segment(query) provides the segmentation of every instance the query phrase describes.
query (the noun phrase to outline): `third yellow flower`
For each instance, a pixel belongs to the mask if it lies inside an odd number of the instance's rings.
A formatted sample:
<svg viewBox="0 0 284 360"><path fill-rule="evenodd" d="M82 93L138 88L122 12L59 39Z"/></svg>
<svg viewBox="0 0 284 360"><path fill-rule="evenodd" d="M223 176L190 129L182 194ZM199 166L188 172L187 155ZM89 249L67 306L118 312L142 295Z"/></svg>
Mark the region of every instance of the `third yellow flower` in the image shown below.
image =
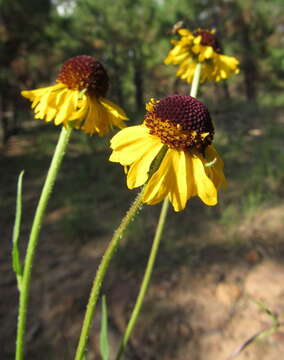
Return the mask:
<svg viewBox="0 0 284 360"><path fill-rule="evenodd" d="M178 32L181 37L179 40L173 40L174 47L170 51L165 61L165 64L179 65L177 76L189 83L193 81L193 76L197 63L202 63L201 82L210 81L214 81L218 82L228 78L234 74L239 74L239 63L238 59L222 54L222 50L214 30L198 29L192 32L187 29L180 29Z"/></svg>

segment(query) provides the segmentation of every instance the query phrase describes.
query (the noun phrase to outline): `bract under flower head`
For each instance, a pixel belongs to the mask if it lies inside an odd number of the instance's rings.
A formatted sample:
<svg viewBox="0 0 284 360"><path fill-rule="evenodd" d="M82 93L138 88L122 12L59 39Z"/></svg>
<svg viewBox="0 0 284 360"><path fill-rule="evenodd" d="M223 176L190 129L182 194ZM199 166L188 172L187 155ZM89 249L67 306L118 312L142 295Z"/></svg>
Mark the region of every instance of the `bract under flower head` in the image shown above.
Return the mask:
<svg viewBox="0 0 284 360"><path fill-rule="evenodd" d="M216 35L214 30L198 29L192 32L187 29L180 29L178 32L181 37L180 40L173 40L174 48L169 53L165 60L165 64L170 64L179 65L177 76L190 83L192 82L195 69L197 63L202 63L201 82L208 81L220 81L229 77L234 74L239 73L239 62L236 58L223 55L220 43Z"/></svg>
<svg viewBox="0 0 284 360"><path fill-rule="evenodd" d="M47 122L54 121L55 126L62 124L65 126L71 125L89 134L97 133L100 135L106 135L114 125L120 128L125 127L124 122L127 118L124 112L121 108L105 98L109 85L109 79L106 71L101 63L91 56L82 55L67 60L63 65L57 77L57 84L49 87L26 91L22 91L22 95L32 101L32 107L35 112L35 118L43 119Z"/></svg>
<svg viewBox="0 0 284 360"><path fill-rule="evenodd" d="M215 205L217 201L217 191L226 182L223 172L223 163L217 152L211 144L214 132L212 122L208 111L204 104L196 99L189 96L177 95L172 95L157 101L152 99L146 106L147 111L143 125L132 126L122 130L112 138L111 143L112 153L109 161L118 162L127 169L127 186L131 189L146 184L143 201L148 204L156 204L168 196L175 210L179 211L185 208L188 199L194 196L199 196L206 205ZM164 150L166 145L166 152L160 163L159 167L152 175L152 168L154 161Z"/></svg>

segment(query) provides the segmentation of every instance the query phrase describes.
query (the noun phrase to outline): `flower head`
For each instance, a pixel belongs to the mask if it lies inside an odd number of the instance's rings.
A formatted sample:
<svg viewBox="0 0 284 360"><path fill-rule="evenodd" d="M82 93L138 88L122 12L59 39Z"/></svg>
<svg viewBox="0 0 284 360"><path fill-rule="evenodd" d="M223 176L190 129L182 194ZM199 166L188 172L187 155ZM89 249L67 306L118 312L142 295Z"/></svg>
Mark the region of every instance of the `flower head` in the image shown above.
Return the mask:
<svg viewBox="0 0 284 360"><path fill-rule="evenodd" d="M57 83L51 86L34 90L26 91L22 91L22 95L32 101L32 107L35 112L35 118L43 119L47 122L54 121L55 126L62 124L66 126L71 123L77 128L89 134L97 133L100 135L106 135L112 126L116 126L120 128L124 127L124 121L128 119L121 108L105 98L109 85L109 79L106 71L102 64L94 58L90 56L82 55L67 60L63 65L57 77Z"/></svg>
<svg viewBox="0 0 284 360"><path fill-rule="evenodd" d="M197 63L201 63L202 65L201 82L208 81L215 81L217 82L227 78L234 74L239 73L239 61L234 57L230 57L222 54L222 49L214 30L197 29L193 32L187 29L180 29L178 32L182 39L171 41L174 45L173 49L171 49L166 59L164 60L165 64L170 64L179 65L177 76L189 83L192 82L195 68Z"/></svg>
<svg viewBox="0 0 284 360"><path fill-rule="evenodd" d="M112 138L111 143L112 153L109 161L118 162L127 169L127 185L130 189L138 187L146 183L143 201L148 204L156 204L168 196L175 210L179 211L185 208L188 199L194 196L199 196L206 205L215 205L217 201L217 190L226 182L223 172L223 163L216 150L211 144L214 136L214 130L210 115L205 105L198 100L190 96L180 95L172 95L157 101L152 99L146 106L147 110L143 124L123 129ZM151 175L154 160L165 150L165 154L157 170Z"/></svg>

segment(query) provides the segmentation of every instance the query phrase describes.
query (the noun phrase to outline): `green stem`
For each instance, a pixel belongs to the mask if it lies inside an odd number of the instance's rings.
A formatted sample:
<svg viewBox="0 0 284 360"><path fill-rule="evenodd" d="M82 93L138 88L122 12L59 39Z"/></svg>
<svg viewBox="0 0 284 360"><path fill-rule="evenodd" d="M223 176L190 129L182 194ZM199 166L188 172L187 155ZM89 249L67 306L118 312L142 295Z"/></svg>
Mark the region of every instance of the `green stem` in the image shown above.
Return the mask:
<svg viewBox="0 0 284 360"><path fill-rule="evenodd" d="M163 203L158 224L157 226L155 235L149 258L145 272L136 302L125 331L117 354L116 360L120 360L124 352L129 339L132 333L140 313L141 309L148 286L152 274L153 268L157 254L160 241L165 223L166 218L168 209L169 201L167 197ZM190 96L195 97L197 96L202 65L200 62L196 66L190 93Z"/></svg>
<svg viewBox="0 0 284 360"><path fill-rule="evenodd" d="M120 346L117 356L116 360L119 360L124 352L126 346L139 316L145 295L148 288L156 258L166 219L169 205L169 201L168 196L164 201L162 207L156 231L151 250L146 269L137 299L129 321Z"/></svg>
<svg viewBox="0 0 284 360"><path fill-rule="evenodd" d="M201 63L197 63L194 74L191 88L190 95L191 96L196 98L199 86L200 77L201 73L202 65Z"/></svg>
<svg viewBox="0 0 284 360"><path fill-rule="evenodd" d="M101 262L97 271L92 287L83 323L79 341L78 346L76 351L75 360L82 360L84 356L88 339L90 328L92 324L93 317L96 305L99 295L101 286L113 255L118 246L119 242L123 235L127 227L136 214L141 208L142 204L142 200L145 189L144 186L141 191L138 195L117 229L114 234L104 254Z"/></svg>
<svg viewBox="0 0 284 360"><path fill-rule="evenodd" d="M19 303L18 324L16 346L16 360L23 360L24 356L24 340L26 324L27 309L29 297L30 279L31 279L32 269L34 259L40 231L44 215L57 175L71 135L72 129L71 127L66 129L62 127L61 133L49 168L45 183L43 187L33 222L29 240L25 258L24 270L22 279Z"/></svg>

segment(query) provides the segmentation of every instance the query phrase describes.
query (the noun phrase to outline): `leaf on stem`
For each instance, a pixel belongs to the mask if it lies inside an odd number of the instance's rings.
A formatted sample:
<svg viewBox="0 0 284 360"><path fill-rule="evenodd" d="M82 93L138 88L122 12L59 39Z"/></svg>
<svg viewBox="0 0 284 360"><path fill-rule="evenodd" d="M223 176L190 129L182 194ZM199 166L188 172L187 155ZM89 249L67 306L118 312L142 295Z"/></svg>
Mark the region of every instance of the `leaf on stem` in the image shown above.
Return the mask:
<svg viewBox="0 0 284 360"><path fill-rule="evenodd" d="M13 235L12 240L13 244L12 253L12 257L13 269L17 277L18 284L19 290L20 288L22 275L23 271L22 266L20 260L18 245L19 236L20 232L21 221L22 209L22 182L24 173L24 169L19 175L18 179L17 188L17 194L16 207L15 220L13 230Z"/></svg>
<svg viewBox="0 0 284 360"><path fill-rule="evenodd" d="M101 319L100 338L100 349L101 355L103 360L109 360L109 350L108 331L108 321L107 308L105 295L103 295L102 298L102 312Z"/></svg>

